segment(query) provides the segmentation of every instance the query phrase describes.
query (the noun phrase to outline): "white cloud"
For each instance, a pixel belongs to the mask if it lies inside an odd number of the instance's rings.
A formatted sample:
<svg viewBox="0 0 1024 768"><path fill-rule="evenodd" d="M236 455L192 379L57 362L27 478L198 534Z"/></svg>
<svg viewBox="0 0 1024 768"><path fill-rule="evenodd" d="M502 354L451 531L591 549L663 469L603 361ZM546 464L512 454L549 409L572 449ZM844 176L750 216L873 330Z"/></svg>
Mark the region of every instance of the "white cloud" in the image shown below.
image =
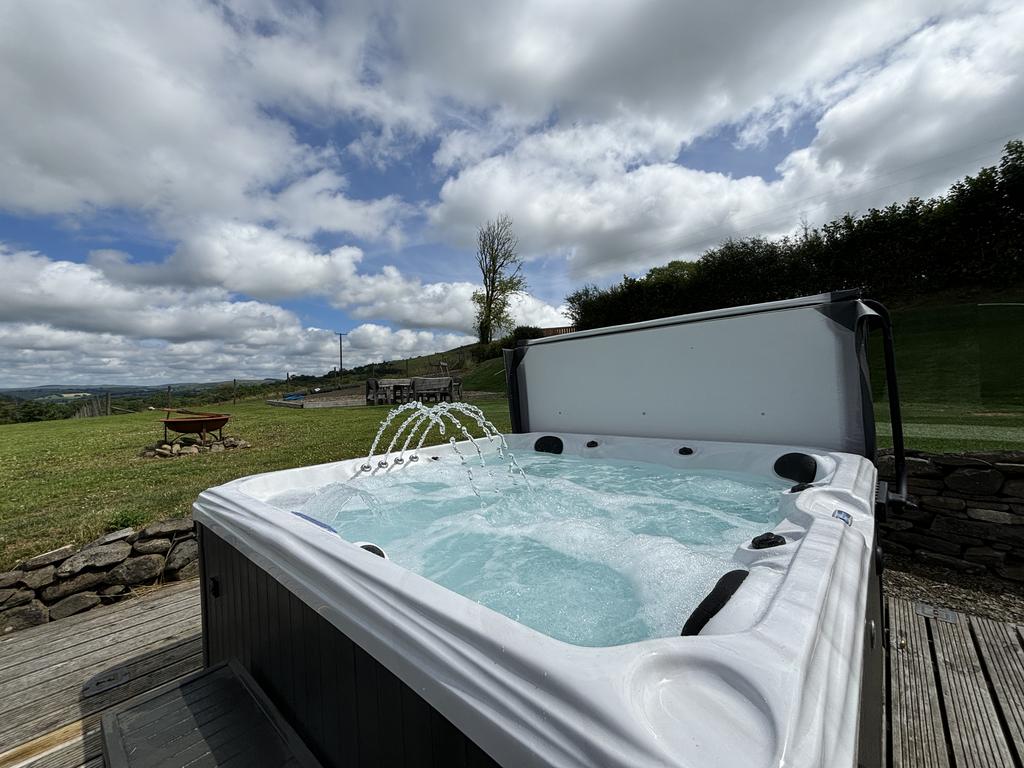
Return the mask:
<svg viewBox="0 0 1024 768"><path fill-rule="evenodd" d="M0 273L6 277L0 288L0 387L52 381L58 371L62 381L138 382L200 380L283 375L284 371L326 372L335 365L338 341L333 331L304 326L293 312L271 303L238 299L227 286L194 287L147 283L146 266L127 264L123 254L106 252L90 265L54 260L35 252L14 251L0 244ZM363 323L351 329L344 342L346 367L433 353L472 343L472 310L467 311L469 284L427 285L404 278L393 268L365 279L350 270L358 259L349 254L327 254L324 263L308 267L326 280L334 279L333 270L359 287L352 300L379 301L373 310L352 311L354 317L386 317L420 327L394 329L377 323ZM543 302L526 296L517 299L512 310L519 323L564 325L563 315ZM261 264L259 252L250 259L244 273L276 275L274 263ZM229 282L231 272L203 275L205 283ZM209 261L216 266L249 258L244 254ZM165 282L170 265L153 266ZM451 329L440 333L423 327ZM313 258L306 252L297 258Z"/></svg>
<svg viewBox="0 0 1024 768"><path fill-rule="evenodd" d="M461 334L437 334L406 329L395 330L378 324L364 323L348 332L345 354L349 355L349 349L364 360L391 360L426 355L442 350L447 350L476 342L474 337ZM346 356L346 368L349 363Z"/></svg>
<svg viewBox="0 0 1024 768"><path fill-rule="evenodd" d="M64 381L100 380L109 381L215 380L227 378L283 375L284 370L327 371L336 363L337 339L333 331L303 326L295 314L271 303L238 300L222 288L191 288L129 284L112 281L97 266L50 259L37 253L12 251L0 245L0 273L7 277L0 287L0 386L53 380L58 371ZM360 365L377 360L431 353L467 343L466 335L390 329L379 325L361 325L351 331L346 344L346 365Z"/></svg>
<svg viewBox="0 0 1024 768"><path fill-rule="evenodd" d="M301 296L322 296L357 319L386 321L410 328L471 332L474 326L473 284L466 282L427 283L404 276L395 266L384 266L376 274L358 271L364 254L358 248L343 246L321 254L308 243L263 227L232 224L197 233L186 239L167 261L140 265L118 251L95 251L90 256L91 269L78 265L79 271L94 278L100 273L114 285L148 286L151 291L167 285L198 288L212 286L266 301ZM564 324L562 313L532 296L517 297L513 310L534 324Z"/></svg>
<svg viewBox="0 0 1024 768"><path fill-rule="evenodd" d="M337 341L274 302L314 299L361 323L362 353L393 357L452 341L473 331L472 285L455 264L433 257L431 283L400 271L386 249L399 250L431 236L461 249L472 245L477 225L504 211L512 213L537 293L512 302L515 322L545 326L567 322L554 296L571 280L606 277L695 254L728 236L787 232L805 215L811 222L918 194L928 195L997 156L999 145L1024 123L1024 7L1000 0L888 0L693 4L667 0L494 4L365 0L309 6L261 0L54 4L27 1L0 3L0 210L26 217L53 215L87 233L94 216L136 215L173 251L160 261L141 261L130 249L94 251L86 264L1 247L0 326L4 331L1 363L25 376L71 354L52 345L69 338L92 353L76 370L117 372L144 364L147 377L209 364L283 370L305 359L331 364ZM697 139L728 127L747 151L771 151L780 134L813 120L815 137L780 161L777 178L737 177L681 166L675 160ZM38 342L17 347L13 329Z"/></svg>
<svg viewBox="0 0 1024 768"><path fill-rule="evenodd" d="M1024 46L1024 8L1004 4L989 11L954 16L920 27L888 52L831 82L802 83L821 110L815 140L780 163L781 179L769 182L756 175L740 178L686 168L673 162L682 135L670 122L639 118L554 126L530 134L511 147L466 165L446 181L430 220L457 242L468 243L478 222L501 210L512 214L523 246L529 253L565 253L571 272L581 278L636 270L677 257L693 257L727 237L788 232L805 216L814 224L845 212L919 195L939 194L953 179L976 170L981 160L995 161L1000 145L1024 124ZM767 120L770 128L752 127L745 140L757 142L756 133L793 120L792 106L778 102L775 111L753 112L751 120ZM850 50L862 51L863 39ZM835 61L848 61L842 50Z"/></svg>
<svg viewBox="0 0 1024 768"><path fill-rule="evenodd" d="M185 0L172 6L158 3L92 3L58 8L45 3L15 2L0 5L0 90L6 97L0 120L0 208L27 214L72 214L83 218L100 209L124 208L149 214L172 237L189 233L198 220L268 220L288 234L307 237L319 231L346 232L364 238L400 242L400 220L411 211L394 196L360 201L345 195L347 180L338 172L339 155L330 143L317 148L301 142L282 108L301 111L298 101L332 107L381 116L389 110L385 105L370 109L376 90L345 79L358 70L359 53L369 31L369 12L353 13L353 25L336 18L329 28L346 39L326 38L314 15L299 13L250 18L227 13L214 4ZM280 34L261 34L259 23L279 25ZM331 71L334 79L317 80ZM315 33L321 47L309 42ZM322 53L317 67L308 66Z"/></svg>
<svg viewBox="0 0 1024 768"><path fill-rule="evenodd" d="M776 101L809 94L862 61L881 54L933 18L984 6L977 2L917 0L895 4L881 0L853 3L836 0L812 3L790 0L774 3L680 3L673 0L620 0L597 4L582 1L475 5L441 0L427 4L408 1L395 12L393 39L406 67L400 72L385 72L384 84L413 81L425 90L483 111L500 104L502 122L545 122L555 110L561 122L603 122L635 115L672 121L681 140L688 140L719 124L738 121Z"/></svg>
<svg viewBox="0 0 1024 768"><path fill-rule="evenodd" d="M515 326L522 325L544 328L566 326L571 324L566 306L554 307L528 294L524 293L513 296L510 302L509 311Z"/></svg>

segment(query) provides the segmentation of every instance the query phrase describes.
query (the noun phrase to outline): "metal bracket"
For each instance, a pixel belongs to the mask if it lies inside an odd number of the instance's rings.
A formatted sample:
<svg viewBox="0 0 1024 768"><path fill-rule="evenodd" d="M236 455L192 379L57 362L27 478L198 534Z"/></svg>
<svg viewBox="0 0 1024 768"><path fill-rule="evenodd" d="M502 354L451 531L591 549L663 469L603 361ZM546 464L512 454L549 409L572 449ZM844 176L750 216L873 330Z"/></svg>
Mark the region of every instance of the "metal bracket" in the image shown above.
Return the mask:
<svg viewBox="0 0 1024 768"><path fill-rule="evenodd" d="M937 607L921 602L914 602L914 612L923 617L954 624L958 623L958 614L951 610Z"/></svg>
<svg viewBox="0 0 1024 768"><path fill-rule="evenodd" d="M123 667L117 667L96 675L88 680L82 687L81 697L86 698L98 694L116 687L123 684L129 680L131 676L127 668Z"/></svg>

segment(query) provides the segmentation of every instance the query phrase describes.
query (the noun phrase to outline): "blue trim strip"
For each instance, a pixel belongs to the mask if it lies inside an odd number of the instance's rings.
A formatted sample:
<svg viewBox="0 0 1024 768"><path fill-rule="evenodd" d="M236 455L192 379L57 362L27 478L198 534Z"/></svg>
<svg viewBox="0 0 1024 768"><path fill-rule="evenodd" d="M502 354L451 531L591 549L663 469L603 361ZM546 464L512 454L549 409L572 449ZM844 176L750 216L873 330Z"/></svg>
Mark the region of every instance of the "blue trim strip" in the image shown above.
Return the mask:
<svg viewBox="0 0 1024 768"><path fill-rule="evenodd" d="M338 535L338 532L330 525L303 513L294 510L290 512L296 516L301 518L319 527Z"/></svg>

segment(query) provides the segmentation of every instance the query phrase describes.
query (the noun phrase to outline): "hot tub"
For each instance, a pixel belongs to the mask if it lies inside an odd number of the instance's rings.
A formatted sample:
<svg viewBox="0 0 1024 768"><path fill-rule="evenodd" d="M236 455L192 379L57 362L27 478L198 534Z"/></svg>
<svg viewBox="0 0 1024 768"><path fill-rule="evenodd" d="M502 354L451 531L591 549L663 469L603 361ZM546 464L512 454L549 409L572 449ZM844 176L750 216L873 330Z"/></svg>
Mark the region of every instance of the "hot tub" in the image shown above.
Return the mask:
<svg viewBox="0 0 1024 768"><path fill-rule="evenodd" d="M751 441L707 439L708 413L694 411L685 429L685 388L673 377L617 409L574 387L572 371L589 358L584 335L570 335L557 355L534 354L530 347L509 354L510 401L518 433L507 438L527 476L506 475L500 487L489 486L486 472L460 476L477 458L470 442L421 449L416 463L347 461L244 478L204 492L193 506L202 550L204 653L208 664L235 657L249 670L325 765L682 766L857 766L880 762L881 627L874 523L879 497L863 406L806 425L777 422L783 406L817 416L837 392L803 392L795 373L776 366L745 378L727 348L718 349L742 380L722 387L754 394L719 408L718 432L728 434L745 418ZM837 322L837 300L819 298L676 322L673 348L701 346L690 323L757 316L761 331L779 311L814 309L828 334L858 326ZM560 378L568 393L559 397L538 386L552 377L554 361L574 363ZM825 369L853 370L836 353L804 375ZM572 483L597 495L590 501L574 501ZM771 380L787 378L799 386L781 394ZM546 429L586 423L617 430ZM770 433L818 439L770 441ZM624 333L667 327L641 323ZM821 339L803 338L816 353Z"/></svg>

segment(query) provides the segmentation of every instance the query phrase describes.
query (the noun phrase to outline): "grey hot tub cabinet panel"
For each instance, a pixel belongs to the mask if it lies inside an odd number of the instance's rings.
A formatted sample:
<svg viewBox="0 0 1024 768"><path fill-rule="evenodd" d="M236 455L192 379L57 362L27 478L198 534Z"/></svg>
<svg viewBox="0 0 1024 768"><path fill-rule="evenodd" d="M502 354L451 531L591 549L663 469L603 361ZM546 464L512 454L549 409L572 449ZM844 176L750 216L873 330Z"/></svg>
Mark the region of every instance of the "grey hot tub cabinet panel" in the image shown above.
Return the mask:
<svg viewBox="0 0 1024 768"><path fill-rule="evenodd" d="M205 663L211 666L234 657L248 671L319 761L330 768L359 766L490 767L500 765L400 679L261 568L202 525L197 525L201 552L203 636Z"/></svg>

